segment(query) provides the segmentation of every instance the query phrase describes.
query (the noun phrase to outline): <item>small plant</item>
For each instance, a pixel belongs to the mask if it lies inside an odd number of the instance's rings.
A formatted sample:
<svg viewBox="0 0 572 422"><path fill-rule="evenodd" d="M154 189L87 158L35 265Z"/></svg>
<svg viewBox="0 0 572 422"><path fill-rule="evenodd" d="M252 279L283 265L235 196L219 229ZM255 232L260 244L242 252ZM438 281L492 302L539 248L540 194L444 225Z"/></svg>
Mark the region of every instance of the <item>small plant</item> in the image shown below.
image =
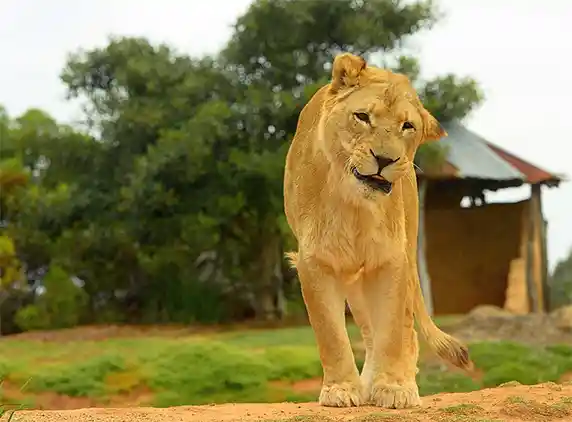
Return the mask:
<svg viewBox="0 0 572 422"><path fill-rule="evenodd" d="M468 403L468 404L463 403L461 404L447 407L442 409L443 412L460 415L472 415L484 410L482 407L477 405Z"/></svg>
<svg viewBox="0 0 572 422"><path fill-rule="evenodd" d="M19 404L6 403L4 399L3 389L4 381L0 379L0 419L7 415L8 417L7 422L11 422L17 410L22 410L31 406L26 405L24 402ZM25 389L28 383L27 381L21 388L21 392Z"/></svg>

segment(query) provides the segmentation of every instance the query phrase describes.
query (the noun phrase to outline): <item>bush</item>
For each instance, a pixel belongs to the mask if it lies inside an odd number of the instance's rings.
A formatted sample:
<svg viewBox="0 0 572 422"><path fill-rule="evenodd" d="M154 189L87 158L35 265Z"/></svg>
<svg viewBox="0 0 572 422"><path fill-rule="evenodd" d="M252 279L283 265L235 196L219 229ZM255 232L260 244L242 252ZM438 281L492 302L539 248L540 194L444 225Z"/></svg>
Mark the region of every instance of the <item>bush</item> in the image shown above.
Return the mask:
<svg viewBox="0 0 572 422"><path fill-rule="evenodd" d="M322 372L319 356L314 347L280 346L267 349L264 355L271 365L270 376L270 380L280 380L297 381L320 376Z"/></svg>
<svg viewBox="0 0 572 422"><path fill-rule="evenodd" d="M488 387L493 387L505 382L514 380L528 385L550 381L557 381L561 375L571 369L572 363L570 357L572 353L572 348L564 345L544 348L530 347L510 342L487 342L471 344L471 352L476 365L484 371L483 386Z"/></svg>
<svg viewBox="0 0 572 422"><path fill-rule="evenodd" d="M46 293L40 299L41 304L45 307L49 320L50 328L70 328L78 324L87 304L88 299L86 293L74 283L70 276L60 267L56 265L52 265L49 270L44 279L44 285L46 289Z"/></svg>
<svg viewBox="0 0 572 422"><path fill-rule="evenodd" d="M117 355L105 355L83 362L64 366L60 364L50 366L39 372L32 374L31 381L29 387L31 391L48 391L75 397L89 397L103 394L105 390L105 379L109 374L121 371L125 369L125 364L123 358Z"/></svg>
<svg viewBox="0 0 572 422"><path fill-rule="evenodd" d="M53 264L43 280L46 291L38 297L35 304L27 306L18 311L16 317L16 323L24 331L53 328L54 329L69 328L78 325L87 305L87 295L82 288L77 286L66 272L60 267Z"/></svg>
<svg viewBox="0 0 572 422"><path fill-rule="evenodd" d="M421 370L418 380L420 395L425 396L445 392L468 392L477 390L481 388L481 385L464 374L452 372L448 369L443 370L434 368L433 370Z"/></svg>
<svg viewBox="0 0 572 422"><path fill-rule="evenodd" d="M24 331L38 330L42 330L48 328L49 324L48 317L45 310L41 308L36 305L27 305L16 312L15 317L15 322L18 327Z"/></svg>
<svg viewBox="0 0 572 422"><path fill-rule="evenodd" d="M170 406L186 404L205 404L217 400L225 401L228 396L234 401L261 399L266 389L268 380L272 371L271 364L262 357L250 351L228 346L222 343L206 342L189 342L167 349L150 361L146 378L149 387L159 392L156 402L157 406Z"/></svg>

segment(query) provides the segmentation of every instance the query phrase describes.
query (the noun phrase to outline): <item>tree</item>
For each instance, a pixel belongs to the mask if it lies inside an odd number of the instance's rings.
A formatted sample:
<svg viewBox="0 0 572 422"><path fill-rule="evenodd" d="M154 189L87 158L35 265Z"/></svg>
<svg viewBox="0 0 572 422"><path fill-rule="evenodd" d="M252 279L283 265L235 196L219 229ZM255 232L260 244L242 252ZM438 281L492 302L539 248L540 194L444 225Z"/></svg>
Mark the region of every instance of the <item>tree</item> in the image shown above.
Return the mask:
<svg viewBox="0 0 572 422"><path fill-rule="evenodd" d="M104 205L93 214L94 223L81 239L70 237L68 243L83 245L76 249L78 262L88 263L88 256L98 256L106 262L85 266L86 277L95 280L107 279L107 283L97 282L97 292L106 291L111 298L119 289L135 313L132 317L139 320L147 318L169 321L176 313L181 323L199 317L192 312L206 307L200 305L223 303L213 286L197 283L192 263L201 252L215 247L220 237L219 222L227 219L237 206L241 206L241 192L235 189L233 177L223 167L226 152L222 150L213 155L227 133L235 129L230 127L232 93L235 89L228 78L217 71L211 59L196 60L174 54L166 45L152 46L144 38L111 39L107 47L73 55L62 75L71 96L84 99L88 120L103 148L97 186L85 187L95 196L105 191ZM220 319L221 305L208 307L208 319ZM103 234L96 229L101 224L108 228ZM96 238L105 235L101 242Z"/></svg>
<svg viewBox="0 0 572 422"><path fill-rule="evenodd" d="M0 336L2 332L2 317L3 305L10 296L11 291L20 288L25 282L25 276L23 272L21 263L16 254L16 250L12 239L4 235L0 235Z"/></svg>
<svg viewBox="0 0 572 422"><path fill-rule="evenodd" d="M85 119L83 129L62 125L40 110L30 110L14 120L0 111L0 126L8 139L4 146L1 180L13 187L1 214L25 268L44 274L55 264L65 273L83 280L83 288L89 299L88 321L202 322L253 316L268 320L283 316L286 293L283 252L291 238L283 216L282 189L285 155L302 107L321 84L328 82L332 59L340 50L354 52L408 74L431 111L442 119L463 118L482 98L475 81L448 74L429 82L419 79L419 62L401 53L403 40L420 29L431 27L437 21L435 8L429 1L358 0L258 0L238 19L229 43L214 57L195 58L176 53L166 45L153 45L143 38L111 38L105 47L71 53L61 76L71 98L82 99ZM444 154L435 146L423 149L420 165L428 165ZM20 316L36 325L38 313L29 309Z"/></svg>
<svg viewBox="0 0 572 422"><path fill-rule="evenodd" d="M572 248L567 257L558 262L550 278L551 292L551 308L557 308L561 306L572 304Z"/></svg>

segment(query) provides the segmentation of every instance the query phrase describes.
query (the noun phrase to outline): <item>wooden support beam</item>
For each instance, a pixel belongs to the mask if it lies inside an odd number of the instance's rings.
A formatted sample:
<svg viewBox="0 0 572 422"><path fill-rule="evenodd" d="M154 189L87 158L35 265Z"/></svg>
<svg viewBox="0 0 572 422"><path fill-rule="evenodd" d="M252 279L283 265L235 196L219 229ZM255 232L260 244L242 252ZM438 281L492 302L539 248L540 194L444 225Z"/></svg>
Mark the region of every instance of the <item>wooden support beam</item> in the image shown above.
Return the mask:
<svg viewBox="0 0 572 422"><path fill-rule="evenodd" d="M547 242L546 227L547 223L543 214L541 184L535 184L531 186L531 196L534 200L535 210L535 219L537 230L539 237L541 261L541 281L543 304L543 308L545 312L550 312L550 287L548 281L548 273Z"/></svg>
<svg viewBox="0 0 572 422"><path fill-rule="evenodd" d="M529 309L531 313L536 313L540 311L538 293L535 272L534 248L536 239L535 232L536 225L535 222L536 217L535 194L531 186L531 196L527 204L525 217L526 221L526 239L527 243L526 252L526 280L529 304Z"/></svg>
<svg viewBox="0 0 572 422"><path fill-rule="evenodd" d="M431 317L434 313L431 283L426 258L425 248L426 240L425 209L425 202L427 187L427 180L421 178L419 188L419 217L417 247L417 260L420 283L426 308Z"/></svg>

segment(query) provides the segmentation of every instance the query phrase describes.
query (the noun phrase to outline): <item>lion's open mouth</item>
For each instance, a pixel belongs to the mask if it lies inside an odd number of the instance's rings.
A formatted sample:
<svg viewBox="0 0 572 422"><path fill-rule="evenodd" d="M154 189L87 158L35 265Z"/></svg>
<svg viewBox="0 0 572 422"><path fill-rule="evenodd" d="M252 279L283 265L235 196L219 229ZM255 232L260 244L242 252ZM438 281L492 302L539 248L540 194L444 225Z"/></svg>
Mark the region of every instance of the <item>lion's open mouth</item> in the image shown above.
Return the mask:
<svg viewBox="0 0 572 422"><path fill-rule="evenodd" d="M353 167L352 170L353 175L360 181L365 184L372 188L372 189L379 190L387 194L391 193L392 187L392 183L386 180L378 175L364 175L359 172L356 167Z"/></svg>

